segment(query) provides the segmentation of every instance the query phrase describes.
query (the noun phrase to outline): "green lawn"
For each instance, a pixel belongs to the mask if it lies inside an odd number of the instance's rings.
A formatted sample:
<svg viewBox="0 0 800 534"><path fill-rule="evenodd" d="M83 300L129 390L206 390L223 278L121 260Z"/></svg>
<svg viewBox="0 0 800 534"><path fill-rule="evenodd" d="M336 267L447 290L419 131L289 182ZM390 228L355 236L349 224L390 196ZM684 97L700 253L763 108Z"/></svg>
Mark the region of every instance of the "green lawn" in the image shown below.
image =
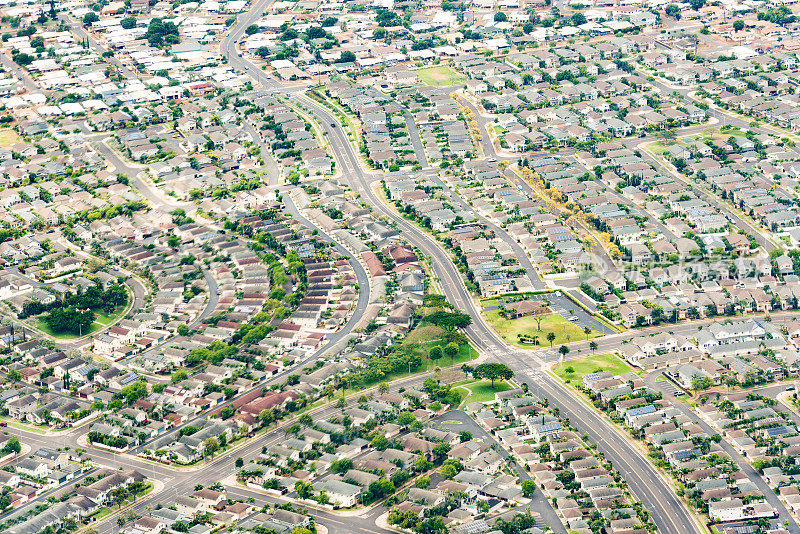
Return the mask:
<svg viewBox="0 0 800 534"><path fill-rule="evenodd" d="M439 87L459 85L464 83L467 78L463 75L446 66L438 66L434 67L426 68L414 71L417 75L420 81L426 85Z"/></svg>
<svg viewBox="0 0 800 534"><path fill-rule="evenodd" d="M117 307L112 314L108 314L104 312L100 311L95 313L95 323L98 323L104 326L109 324L118 318L120 314L124 311L126 306L122 305Z"/></svg>
<svg viewBox="0 0 800 534"><path fill-rule="evenodd" d="M613 354L601 354L578 359L566 361L560 364L556 364L553 369L557 376L565 382L575 380L579 381L586 375L594 372L605 371L609 371L616 376L617 375L633 371L633 369L626 363Z"/></svg>
<svg viewBox="0 0 800 534"><path fill-rule="evenodd" d="M456 356L452 359L444 355L441 359L435 361L429 359L426 354L423 357L423 362L418 372L425 372L432 371L437 367L447 367L452 365L459 366L476 358L479 354L467 342L459 346L459 351ZM438 341L422 344L427 352L435 346L439 346L444 349L445 344Z"/></svg>
<svg viewBox="0 0 800 534"><path fill-rule="evenodd" d="M553 346L587 339L582 327L577 326L564 318L559 314L553 313L541 316L541 324L537 325L536 318L532 316L509 320L500 316L499 309L485 312L486 319L497 332L507 341L519 347L531 347L536 345L521 342L518 335L538 336L539 345L546 347L550 345L546 335L551 332L556 335ZM600 333L594 330L589 333L589 338L600 337Z"/></svg>
<svg viewBox="0 0 800 534"><path fill-rule="evenodd" d="M506 381L495 381L494 388L492 388L491 382L486 380L469 382L455 387L466 391L467 395L462 401L461 406L474 402L486 402L493 401L495 397L495 393L505 391L512 388Z"/></svg>

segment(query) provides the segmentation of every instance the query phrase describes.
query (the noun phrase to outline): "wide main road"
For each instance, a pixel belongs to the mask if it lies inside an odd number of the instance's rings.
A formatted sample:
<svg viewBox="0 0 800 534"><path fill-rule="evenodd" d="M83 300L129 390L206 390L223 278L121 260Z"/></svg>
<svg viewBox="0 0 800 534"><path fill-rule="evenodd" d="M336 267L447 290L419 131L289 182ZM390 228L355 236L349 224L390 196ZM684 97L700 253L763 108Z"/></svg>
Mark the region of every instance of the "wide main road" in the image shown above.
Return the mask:
<svg viewBox="0 0 800 534"><path fill-rule="evenodd" d="M479 350L510 366L520 380L529 384L534 391L547 396L561 408L563 414L590 436L604 454L622 474L634 494L653 514L653 518L660 532L679 534L702 531L686 505L676 496L668 481L661 476L649 462L642 451L632 444L622 432L588 406L575 398L565 387L540 371L543 362L535 356L509 347L484 320L451 257L432 237L401 216L381 198L378 192L378 177L364 171L357 154L337 120L327 109L309 100L304 100L304 104L316 117L325 132L344 178L372 207L377 213L395 221L403 235L431 259L435 276L439 278L448 299L456 308L472 316L472 324L466 332ZM282 84L268 76L253 64L238 54L235 45L247 26L255 22L270 4L271 0L261 0L246 14L240 16L238 23L222 43L222 49L232 66L245 70L267 89L295 92L296 87Z"/></svg>

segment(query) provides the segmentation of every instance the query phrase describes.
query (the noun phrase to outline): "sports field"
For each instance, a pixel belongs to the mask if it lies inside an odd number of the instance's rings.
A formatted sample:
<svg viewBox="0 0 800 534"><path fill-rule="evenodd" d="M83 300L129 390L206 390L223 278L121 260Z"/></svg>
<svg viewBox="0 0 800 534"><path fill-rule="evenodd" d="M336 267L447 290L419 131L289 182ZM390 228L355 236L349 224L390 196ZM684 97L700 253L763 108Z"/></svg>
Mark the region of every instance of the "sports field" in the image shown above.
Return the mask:
<svg viewBox="0 0 800 534"><path fill-rule="evenodd" d="M417 75L420 81L430 86L441 87L458 85L464 83L467 78L463 75L446 66L438 66L434 67L426 68L414 71Z"/></svg>

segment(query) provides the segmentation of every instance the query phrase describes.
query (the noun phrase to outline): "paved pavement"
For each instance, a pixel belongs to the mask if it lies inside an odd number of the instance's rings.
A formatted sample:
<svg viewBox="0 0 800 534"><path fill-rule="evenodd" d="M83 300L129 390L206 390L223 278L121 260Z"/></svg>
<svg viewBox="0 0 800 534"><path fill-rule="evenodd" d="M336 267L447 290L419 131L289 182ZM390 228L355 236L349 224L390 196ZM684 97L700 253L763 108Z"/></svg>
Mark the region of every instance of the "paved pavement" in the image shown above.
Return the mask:
<svg viewBox="0 0 800 534"><path fill-rule="evenodd" d="M404 113L404 118L406 122L410 137L419 165L424 169L429 167L425 150L424 144L421 138L419 126L418 126L410 112L406 110Z"/></svg>
<svg viewBox="0 0 800 534"><path fill-rule="evenodd" d="M205 307L198 317L189 326L190 329L194 328L200 324L205 319L213 314L219 301L220 294L217 282L209 271L204 269L202 272L205 281L208 287L209 297Z"/></svg>

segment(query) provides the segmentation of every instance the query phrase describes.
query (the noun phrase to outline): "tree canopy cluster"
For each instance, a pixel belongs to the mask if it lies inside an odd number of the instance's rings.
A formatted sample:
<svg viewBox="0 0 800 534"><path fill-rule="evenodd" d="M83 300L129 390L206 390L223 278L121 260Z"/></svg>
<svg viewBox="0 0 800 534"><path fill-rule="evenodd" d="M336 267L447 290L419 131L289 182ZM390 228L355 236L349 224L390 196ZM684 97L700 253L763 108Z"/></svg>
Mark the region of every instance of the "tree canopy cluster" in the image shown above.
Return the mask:
<svg viewBox="0 0 800 534"><path fill-rule="evenodd" d="M26 302L18 318L23 319L59 308L69 308L73 307L83 309L100 310L106 313L113 313L118 306L128 304L128 293L121 284L115 284L104 290L100 285L91 286L83 291L80 287L76 293L68 292L64 294L63 298L50 304L44 304L38 301Z"/></svg>
<svg viewBox="0 0 800 534"><path fill-rule="evenodd" d="M459 312L450 312L439 310L424 316L423 321L446 329L465 328L471 324L471 318L469 315Z"/></svg>
<svg viewBox="0 0 800 534"><path fill-rule="evenodd" d="M114 284L105 290L99 285L92 286L84 290L80 289L75 293L67 292L62 299L56 299L53 303L45 304L39 301L32 301L25 303L18 317L22 319L48 312L41 320L55 333L79 335L88 333L89 329L95 318L95 312L100 311L107 313L113 313L118 306L128 304L128 294L124 287L118 284Z"/></svg>
<svg viewBox="0 0 800 534"><path fill-rule="evenodd" d="M167 44L173 45L180 43L178 28L173 22L165 22L159 18L153 18L150 22L145 37L153 48L160 48Z"/></svg>

